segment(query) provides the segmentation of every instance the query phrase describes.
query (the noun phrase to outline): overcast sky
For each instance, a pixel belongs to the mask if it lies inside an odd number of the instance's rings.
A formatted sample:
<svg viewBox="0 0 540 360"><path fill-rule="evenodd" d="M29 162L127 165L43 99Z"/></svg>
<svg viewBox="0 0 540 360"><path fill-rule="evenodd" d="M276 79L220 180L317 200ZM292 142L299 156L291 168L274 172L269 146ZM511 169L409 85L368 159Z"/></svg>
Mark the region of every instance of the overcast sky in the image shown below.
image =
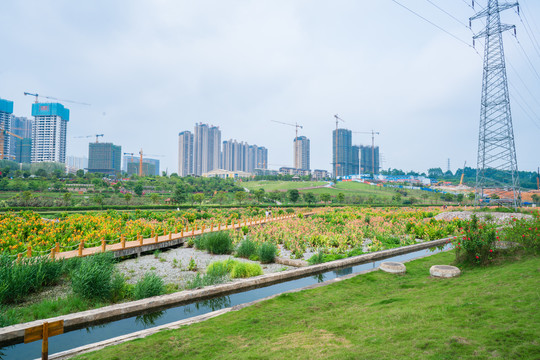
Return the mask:
<svg viewBox="0 0 540 360"><path fill-rule="evenodd" d="M88 157L88 143L93 138L75 138L79 136L104 133L103 141L122 145L122 151L161 155L162 170L177 172L178 132L192 129L196 121L216 125L222 129L222 140L235 139L268 148L270 168L292 165L294 128L270 121L297 122L305 127L299 133L311 139L311 168L331 170L331 131L335 128L334 113L346 121L340 126L356 131L379 131L376 141L383 156L383 168L424 171L432 167L446 168L449 157L452 171L462 167L465 160L468 166L476 167L482 71L483 42L476 42L477 52L467 45L472 43L472 32L464 26L474 13L467 0L398 0L403 4L455 36L458 40L389 0L366 1L354 0L251 0L141 1L3 0L0 6L0 97L14 101L14 114L30 117L32 98L23 96L24 91L87 103L92 106L64 103L71 111L68 133L68 155ZM540 47L534 47L534 39L540 41L540 1L521 0L522 22L514 10L506 10L502 16L504 22L517 25L518 43L509 31L504 37L519 170L535 170L540 164L538 145L540 136ZM371 144L370 135L353 134L353 144ZM480 32L482 21L475 21L472 31ZM434 4L460 20L462 24L440 10Z"/></svg>

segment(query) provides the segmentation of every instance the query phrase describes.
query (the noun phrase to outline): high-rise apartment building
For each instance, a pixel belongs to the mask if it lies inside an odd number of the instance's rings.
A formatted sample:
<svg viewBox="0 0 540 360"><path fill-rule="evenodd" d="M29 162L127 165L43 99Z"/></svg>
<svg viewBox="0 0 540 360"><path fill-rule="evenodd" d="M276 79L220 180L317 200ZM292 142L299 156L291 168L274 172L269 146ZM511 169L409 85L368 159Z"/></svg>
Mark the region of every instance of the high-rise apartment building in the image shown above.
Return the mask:
<svg viewBox="0 0 540 360"><path fill-rule="evenodd" d="M189 131L184 131L179 133L178 154L178 175L183 177L188 175L193 174L193 149L194 151L193 143L194 139L193 134Z"/></svg>
<svg viewBox="0 0 540 360"><path fill-rule="evenodd" d="M351 157L352 161L351 173L352 175L356 175L360 174L360 146L354 145L351 148L352 153Z"/></svg>
<svg viewBox="0 0 540 360"><path fill-rule="evenodd" d="M360 146L360 169L362 173L367 174L379 174L380 165L379 148L378 146L373 147L371 146Z"/></svg>
<svg viewBox="0 0 540 360"><path fill-rule="evenodd" d="M332 131L333 151L333 159L332 161L334 165L334 177L346 176L352 174L352 131L345 129L338 129Z"/></svg>
<svg viewBox="0 0 540 360"><path fill-rule="evenodd" d="M310 170L310 140L305 136L299 136L293 140L294 146L294 167L297 169Z"/></svg>
<svg viewBox="0 0 540 360"><path fill-rule="evenodd" d="M109 175L116 175L120 173L121 169L121 146L118 146L111 143L95 143L89 143L89 149L88 172L93 173L101 173Z"/></svg>
<svg viewBox="0 0 540 360"><path fill-rule="evenodd" d="M267 149L256 145L250 145L244 142L238 142L234 140L223 141L222 163L221 167L226 170L233 171L240 171L254 173L255 169L267 169Z"/></svg>
<svg viewBox="0 0 540 360"><path fill-rule="evenodd" d="M0 99L0 130L11 132L11 122L13 110L13 102L8 100ZM11 137L4 133L4 135L0 134L0 146L3 150L1 154L0 158L7 159L9 158L10 143Z"/></svg>
<svg viewBox="0 0 540 360"><path fill-rule="evenodd" d="M66 144L67 124L69 120L69 110L59 103L34 103L32 106L32 113L34 120L32 131L32 163L41 162L58 162L65 163L66 159Z"/></svg>
<svg viewBox="0 0 540 360"><path fill-rule="evenodd" d="M9 136L10 140L9 147L9 158L14 160L19 163L31 163L32 133L32 129L33 121L25 117L12 116L11 121L11 132L16 135L22 137L22 140L14 136Z"/></svg>
<svg viewBox="0 0 540 360"><path fill-rule="evenodd" d="M200 123L195 125L193 139L193 173L196 175L201 175L212 170L219 168L221 157L220 158L221 152L220 146L221 142L221 132L218 127Z"/></svg>

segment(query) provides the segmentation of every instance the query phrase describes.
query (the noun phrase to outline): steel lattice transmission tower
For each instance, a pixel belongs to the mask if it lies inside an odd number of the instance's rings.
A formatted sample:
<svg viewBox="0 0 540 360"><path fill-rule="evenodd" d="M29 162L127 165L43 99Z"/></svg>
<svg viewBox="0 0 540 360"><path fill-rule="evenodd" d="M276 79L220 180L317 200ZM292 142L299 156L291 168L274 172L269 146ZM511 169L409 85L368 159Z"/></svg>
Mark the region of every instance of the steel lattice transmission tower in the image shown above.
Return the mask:
<svg viewBox="0 0 540 360"><path fill-rule="evenodd" d="M487 18L485 29L472 38L485 38L482 91L477 162L477 171L475 193L475 201L477 205L484 196L484 191L489 185L494 186L490 181L490 169L502 170L505 176L511 177L511 185L509 181L495 185L500 188L505 188L513 193L512 204L516 209L520 204L521 198L520 194L517 162L515 148L509 96L503 45L502 32L511 29L515 29L514 25L500 24L500 12L519 5L515 3L499 4L498 0L488 0L488 6L469 19L471 21L483 17Z"/></svg>

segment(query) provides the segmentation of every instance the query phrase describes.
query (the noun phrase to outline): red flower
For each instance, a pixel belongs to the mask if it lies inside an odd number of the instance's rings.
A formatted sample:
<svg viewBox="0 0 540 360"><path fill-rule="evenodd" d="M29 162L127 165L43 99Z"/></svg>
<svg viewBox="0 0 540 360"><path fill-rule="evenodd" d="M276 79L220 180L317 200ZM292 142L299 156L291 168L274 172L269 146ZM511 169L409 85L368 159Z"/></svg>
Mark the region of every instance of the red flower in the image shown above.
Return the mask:
<svg viewBox="0 0 540 360"><path fill-rule="evenodd" d="M479 256L477 254L476 259L479 259Z"/></svg>
<svg viewBox="0 0 540 360"><path fill-rule="evenodd" d="M491 253L494 251L491 249L488 251Z"/></svg>

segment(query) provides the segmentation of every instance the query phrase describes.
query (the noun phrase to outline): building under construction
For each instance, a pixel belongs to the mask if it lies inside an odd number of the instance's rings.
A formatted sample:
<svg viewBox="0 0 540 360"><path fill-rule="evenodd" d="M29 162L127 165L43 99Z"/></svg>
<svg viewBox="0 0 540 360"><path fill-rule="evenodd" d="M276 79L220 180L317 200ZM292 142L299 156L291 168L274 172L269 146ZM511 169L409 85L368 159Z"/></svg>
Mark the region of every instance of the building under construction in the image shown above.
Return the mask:
<svg viewBox="0 0 540 360"><path fill-rule="evenodd" d="M108 175L118 175L121 170L121 146L115 145L111 143L103 143L91 142L89 145L89 149L88 172L93 173L102 173Z"/></svg>

